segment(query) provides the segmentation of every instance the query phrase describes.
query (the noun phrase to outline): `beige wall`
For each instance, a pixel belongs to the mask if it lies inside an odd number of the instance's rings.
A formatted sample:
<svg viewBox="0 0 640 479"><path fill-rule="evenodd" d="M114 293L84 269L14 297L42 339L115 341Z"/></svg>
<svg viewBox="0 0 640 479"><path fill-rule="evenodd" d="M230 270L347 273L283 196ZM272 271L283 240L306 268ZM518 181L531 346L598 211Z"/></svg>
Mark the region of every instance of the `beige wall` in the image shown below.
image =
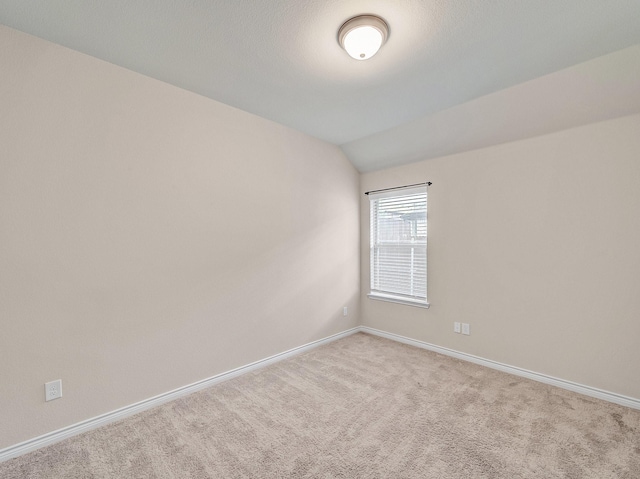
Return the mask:
<svg viewBox="0 0 640 479"><path fill-rule="evenodd" d="M364 325L567 380L640 399L638 368L640 361L640 118L639 114L531 139L362 175L361 192L431 180L428 199L429 310L368 299L368 200L361 194L361 282L362 320ZM453 332L454 320L471 324L471 336L465 336Z"/></svg>
<svg viewBox="0 0 640 479"><path fill-rule="evenodd" d="M112 65L0 26L0 449L358 325L359 319L358 173L336 147L271 122ZM44 382L62 378L64 398L44 403ZM342 306L349 306L349 317L342 317Z"/></svg>
<svg viewBox="0 0 640 479"><path fill-rule="evenodd" d="M640 187L640 114L536 138L359 176L338 148L271 122L109 64L0 26L0 353L0 449L360 324L380 329L640 399L637 376L640 298ZM429 310L368 300L368 205L363 191L431 180L429 197ZM43 383L61 377L65 397L45 404ZM453 321L470 322L472 336L453 334ZM342 317L342 306L349 306L349 317Z"/></svg>

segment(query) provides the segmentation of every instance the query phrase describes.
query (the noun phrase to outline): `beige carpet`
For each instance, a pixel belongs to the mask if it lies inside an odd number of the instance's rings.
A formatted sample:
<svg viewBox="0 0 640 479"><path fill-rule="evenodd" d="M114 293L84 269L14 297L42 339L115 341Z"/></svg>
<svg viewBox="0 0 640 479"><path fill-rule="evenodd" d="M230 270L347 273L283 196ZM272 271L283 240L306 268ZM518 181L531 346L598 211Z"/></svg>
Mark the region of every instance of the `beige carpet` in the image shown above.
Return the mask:
<svg viewBox="0 0 640 479"><path fill-rule="evenodd" d="M369 335L360 333L107 426L0 464L0 478L363 478L640 478L640 412Z"/></svg>

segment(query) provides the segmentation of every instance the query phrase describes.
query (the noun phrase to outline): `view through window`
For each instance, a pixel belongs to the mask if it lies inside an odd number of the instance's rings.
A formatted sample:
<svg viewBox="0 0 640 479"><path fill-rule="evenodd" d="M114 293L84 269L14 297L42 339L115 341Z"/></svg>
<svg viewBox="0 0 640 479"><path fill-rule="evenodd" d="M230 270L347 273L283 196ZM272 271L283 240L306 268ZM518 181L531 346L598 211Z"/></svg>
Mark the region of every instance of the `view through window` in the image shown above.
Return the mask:
<svg viewBox="0 0 640 479"><path fill-rule="evenodd" d="M371 230L370 235L371 287L369 297L421 306L428 307L427 296L427 188L424 186L370 193Z"/></svg>

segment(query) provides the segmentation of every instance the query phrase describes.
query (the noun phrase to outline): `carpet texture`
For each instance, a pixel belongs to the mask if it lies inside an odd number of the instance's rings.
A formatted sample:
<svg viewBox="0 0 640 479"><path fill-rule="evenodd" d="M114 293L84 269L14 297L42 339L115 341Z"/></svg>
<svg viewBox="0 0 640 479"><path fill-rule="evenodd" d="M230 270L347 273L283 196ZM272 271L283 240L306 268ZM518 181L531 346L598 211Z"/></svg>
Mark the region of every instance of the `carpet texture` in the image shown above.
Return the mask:
<svg viewBox="0 0 640 479"><path fill-rule="evenodd" d="M572 478L640 478L640 411L630 409L363 333L359 333L175 401L0 464L1 478L260 478Z"/></svg>

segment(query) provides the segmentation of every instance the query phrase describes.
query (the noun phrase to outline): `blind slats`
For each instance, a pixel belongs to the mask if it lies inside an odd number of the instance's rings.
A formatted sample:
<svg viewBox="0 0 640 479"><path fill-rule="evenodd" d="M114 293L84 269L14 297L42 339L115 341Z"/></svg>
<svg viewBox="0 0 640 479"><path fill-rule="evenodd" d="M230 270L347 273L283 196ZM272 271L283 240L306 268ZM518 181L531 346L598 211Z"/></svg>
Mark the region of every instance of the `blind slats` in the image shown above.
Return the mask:
<svg viewBox="0 0 640 479"><path fill-rule="evenodd" d="M371 198L371 291L426 301L427 291L427 258L426 254L427 244L427 197L426 188L416 193L415 189L408 193Z"/></svg>

